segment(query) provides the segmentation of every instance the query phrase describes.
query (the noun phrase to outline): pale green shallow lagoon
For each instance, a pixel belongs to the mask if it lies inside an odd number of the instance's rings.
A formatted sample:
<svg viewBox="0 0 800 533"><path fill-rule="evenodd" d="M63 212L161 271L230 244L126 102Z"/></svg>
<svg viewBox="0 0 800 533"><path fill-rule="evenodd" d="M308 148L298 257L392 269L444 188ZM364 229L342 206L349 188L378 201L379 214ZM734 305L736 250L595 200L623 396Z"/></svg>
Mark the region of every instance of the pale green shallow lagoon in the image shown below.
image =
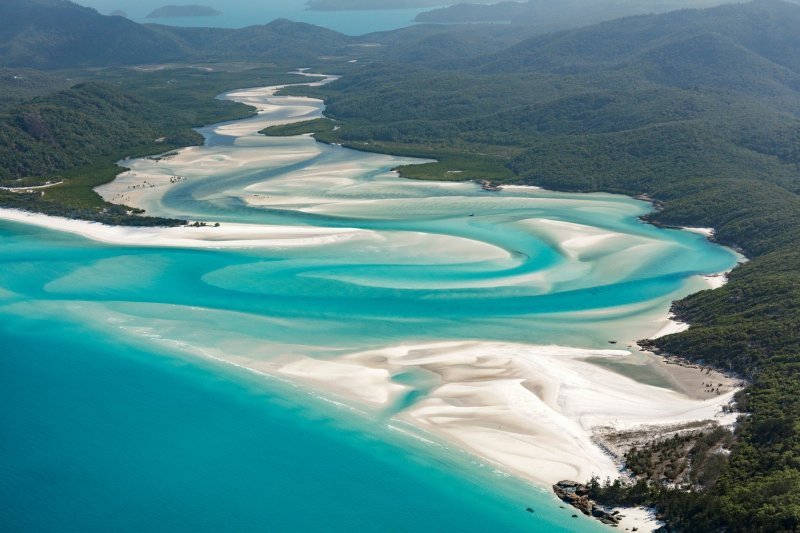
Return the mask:
<svg viewBox="0 0 800 533"><path fill-rule="evenodd" d="M200 250L108 245L61 233L0 222L0 316L3 332L1 401L0 520L14 531L156 531L488 531L598 530L602 527L560 508L549 493L503 475L453 449L425 443L392 429L392 417L435 385L423 375L394 376L417 391L379 413L325 401L331 397L194 356L239 353L266 360L290 356L329 357L388 346L464 339L607 349L610 338L624 343L656 333L672 300L706 287L698 275L727 271L738 257L695 233L654 228L637 220L650 205L620 196L564 194L521 188L490 194L473 185L400 181L388 171L404 159L322 145L306 137L274 139L253 135L267 121L318 115L321 107L313 101L271 98L255 93L271 110L255 120L204 129L209 145L170 160L133 162L131 183L145 175L174 174L189 178L166 191L156 188L137 199L150 213L217 222L282 225L362 229L364 236L337 242L265 249Z"/></svg>

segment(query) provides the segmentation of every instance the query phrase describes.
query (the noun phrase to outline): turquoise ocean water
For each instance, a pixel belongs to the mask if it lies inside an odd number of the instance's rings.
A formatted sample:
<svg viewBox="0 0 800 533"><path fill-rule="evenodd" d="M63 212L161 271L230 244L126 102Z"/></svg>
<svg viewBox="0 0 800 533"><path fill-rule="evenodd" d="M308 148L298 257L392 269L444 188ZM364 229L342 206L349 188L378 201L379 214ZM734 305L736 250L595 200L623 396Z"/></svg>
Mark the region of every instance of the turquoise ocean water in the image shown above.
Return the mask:
<svg viewBox="0 0 800 533"><path fill-rule="evenodd" d="M274 395L241 377L147 352L63 321L5 317L0 331L5 346L0 361L2 415L0 419L0 519L4 531L483 531L497 526L506 531L523 531L546 524L550 531L553 517L541 508L541 520L524 512L521 506L537 501L538 495L524 495L509 480L488 476L461 477L436 459L375 438L364 432ZM512 497L502 497L504 484Z"/></svg>
<svg viewBox="0 0 800 533"><path fill-rule="evenodd" d="M0 406L0 522L6 531L486 531L496 527L506 531L560 531L570 515L553 508L551 497L450 451L432 449L400 434L394 436L374 431L374 420L358 418L295 390L225 366L179 357L175 353L103 332L82 321L83 310L100 301L114 308L139 290L129 282L143 274L134 258L149 262L170 261L177 271L147 283L151 301L183 300L187 286L174 281L200 268L216 267L233 259L212 253L117 249L91 243L80 238L11 224L0 224L0 258L4 291L0 302ZM55 295L44 287L65 273L120 258L131 262L133 272L118 271L117 287L95 276L96 285ZM532 504L536 515L523 510Z"/></svg>
<svg viewBox="0 0 800 533"><path fill-rule="evenodd" d="M608 338L630 339L654 333L651 322L665 314L671 300L704 287L697 275L723 271L735 264L737 256L694 233L653 228L638 221L650 206L621 196L562 194L515 188L489 194L473 184L408 183L388 171L405 160L317 144L309 137L270 139L252 134L270 120L317 115L322 107L312 100L257 97L272 109L254 120L204 129L209 143L173 159L130 161L134 173L175 173L188 178L165 193L139 200L150 212L230 224L234 222L362 230L363 238L333 243L263 249L198 250L100 244L77 236L11 223L0 223L0 521L6 531L594 531L602 526L560 507L549 493L500 473L446 446L428 443L398 431L391 416L406 405L389 406L383 412L358 412L298 387L197 356L209 353L243 354L266 361L286 355L324 358L398 344L464 339L606 348ZM424 393L430 383L411 375L394 377Z"/></svg>

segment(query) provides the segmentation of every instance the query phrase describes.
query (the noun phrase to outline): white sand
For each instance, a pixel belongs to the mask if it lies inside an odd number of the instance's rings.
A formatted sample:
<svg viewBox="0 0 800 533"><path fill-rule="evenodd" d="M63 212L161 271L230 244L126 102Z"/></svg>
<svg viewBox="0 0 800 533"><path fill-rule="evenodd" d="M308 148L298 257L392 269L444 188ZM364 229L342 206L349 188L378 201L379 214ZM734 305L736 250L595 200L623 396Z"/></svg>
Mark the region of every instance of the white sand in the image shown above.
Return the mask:
<svg viewBox="0 0 800 533"><path fill-rule="evenodd" d="M521 221L517 223L532 232L550 241L568 257L574 260L584 260L589 254L595 258L601 250L606 254L623 249L629 255L634 246L645 246L652 243L657 243L662 246L661 242L650 239L624 234L576 223L549 219L534 218Z"/></svg>
<svg viewBox="0 0 800 533"><path fill-rule="evenodd" d="M704 276L702 278L708 285L710 289L717 289L723 287L727 282L727 273L721 273L719 274Z"/></svg>
<svg viewBox="0 0 800 533"><path fill-rule="evenodd" d="M649 533L654 531L661 527L664 523L655 519L655 512L651 509L637 507L635 508L615 508L614 511L619 511L622 518L617 529L620 531L631 531L636 527L638 532Z"/></svg>
<svg viewBox="0 0 800 533"><path fill-rule="evenodd" d="M189 248L281 248L329 245L356 240L371 240L380 243L384 239L376 233L368 230L340 228L326 228L299 226L268 226L226 223L218 227L144 227L110 226L98 223L50 216L11 209L0 209L0 219L28 224L49 229L77 234L96 241L120 245Z"/></svg>
<svg viewBox="0 0 800 533"><path fill-rule="evenodd" d="M458 237L417 232L382 232L353 228L331 228L311 226L277 226L224 223L217 227L210 225L202 227L185 226L164 228L156 227L111 226L99 223L51 216L12 209L0 209L0 220L23 223L48 229L76 234L99 242L125 246L213 249L276 249L322 247L347 243L358 244L362 252L374 251L375 255L385 258L396 255L410 261L417 259L431 265L440 264L478 262L507 259L510 254L501 248L479 241ZM347 279L353 283L370 284L369 280L330 275L331 279Z"/></svg>
<svg viewBox="0 0 800 533"><path fill-rule="evenodd" d="M378 406L385 406L400 393L407 389L401 385L390 382L391 376L388 370L367 367L351 363L304 358L285 365L280 368L279 374L296 378L302 381L313 375L314 384L324 384L325 388L343 396L354 398L359 401Z"/></svg>
<svg viewBox="0 0 800 533"><path fill-rule="evenodd" d="M616 477L619 467L592 441L593 429L600 426L622 429L716 418L727 424L733 416L721 414L721 407L730 401L734 391L707 399L692 399L684 394L639 383L603 367L583 361L588 357L620 359L629 353L622 350L596 350L490 342L449 342L391 347L324 360L297 355L271 361L237 355L221 355L220 359L249 369L299 381L330 394L373 409L389 410L410 387L393 381L391 376L410 370L427 373L439 382L413 405L400 411L395 417L427 433L455 443L500 468L546 487L561 479L586 480L592 475ZM245 171L301 161L316 155L313 143L294 150L246 150L264 140L256 133L267 126L320 117L322 108L318 100L290 97L278 103L269 100L280 87L237 90L225 96L257 107L258 118L215 126L214 133L236 137L235 150L183 149L169 160L131 162L132 170L99 190L106 199L145 209L157 203L183 169L191 169L190 177L205 177L236 167ZM360 240L387 249L386 237L366 230L305 227L275 227L225 223L220 227L142 228L116 227L3 209L0 218L83 235L94 240L122 245L219 248L318 246ZM519 226L556 243L564 254L577 262L601 252L605 255L593 268L608 270L609 279L628 276L640 264L630 257L669 253L644 236L631 247L631 236L561 221L537 219L521 222ZM270 182L248 187L252 205L315 206L306 210L354 215L359 207L372 217L370 201L344 199L327 203L286 188L285 182L273 196ZM307 169L303 180L314 180L319 187L351 187L346 174L354 169L347 165ZM435 247L422 246L452 255L460 250L468 258L506 259L508 254L498 249L465 249L466 239L448 238ZM435 201L417 197L380 201L384 217L391 218L393 209L420 211L440 209ZM643 530L648 521L642 510L625 510L631 525ZM686 325L666 320L658 336L686 329ZM506 284L546 282L534 276L506 280ZM724 276L706 277L709 287L724 283ZM708 228L685 228L709 237L714 233ZM523 199L498 198L504 205L527 202ZM582 272L564 270L560 275L572 278ZM473 199L463 198L465 213ZM413 187L425 188L434 185L421 183ZM441 184L455 189L463 184ZM554 198L539 202L564 202ZM300 189L309 190L307 181Z"/></svg>
<svg viewBox="0 0 800 533"><path fill-rule="evenodd" d="M683 332L689 329L690 325L686 323L678 321L671 317L665 320L666 321L663 327L650 338L657 339L664 336L672 334L679 333Z"/></svg>
<svg viewBox="0 0 800 533"><path fill-rule="evenodd" d="M688 330L691 325L677 320L670 316L665 319L663 327L650 338L656 339L671 334L680 333ZM727 282L727 273L719 273L700 277L709 289L717 289L723 287Z"/></svg>
<svg viewBox="0 0 800 533"><path fill-rule="evenodd" d="M158 206L162 197L172 188L181 184L183 179L205 179L234 170L248 172L255 172L284 165L296 164L319 155L319 149L311 144L300 148L296 147L292 149L285 147L280 150L263 150L198 147L183 148L167 158L158 161L147 158L121 162L129 171L119 174L114 181L94 189L107 201L145 210L150 214L170 215L153 208Z"/></svg>
<svg viewBox="0 0 800 533"><path fill-rule="evenodd" d="M581 361L587 357L619 357L628 353L620 350L590 350L560 347L480 342L453 342L410 346L397 346L337 358L335 372L331 373L331 362L305 358L300 364L293 362L278 369L280 375L291 376L349 400L383 406L406 387L391 381L390 376L413 368L438 377L439 385L415 404L397 414L398 418L432 434L456 443L502 469L544 486L562 479L587 479L593 475L616 477L619 468L592 440L593 428L600 426L628 429L643 425L671 424L716 418L725 424L732 415L723 415L720 408L731 401L733 392L705 400L694 400L677 392L642 384L609 370ZM340 379L343 370L356 370L351 381Z"/></svg>
<svg viewBox="0 0 800 533"><path fill-rule="evenodd" d="M214 134L235 137L234 147L188 147L172 151L169 156L160 160L156 157L122 161L121 165L132 169L121 174L112 182L94 189L107 201L147 210L153 215L153 208L168 190L178 185L182 181L174 181L173 177L204 178L235 170L244 171L257 171L301 162L312 158L320 153L321 148L310 142L300 147L281 145L274 149L253 150L252 147L279 142L258 133L269 126L303 121L321 117L324 106L320 100L304 97L278 96L274 94L288 85L275 86L241 89L222 94L219 98L231 100L250 105L256 109L256 116L249 119L218 124L209 128ZM317 86L334 81L338 77L299 72L295 73L320 80L306 85Z"/></svg>
<svg viewBox="0 0 800 533"><path fill-rule="evenodd" d="M711 238L714 236L715 232L714 228L698 227L681 227L682 230L688 231L694 233L700 234L706 236L707 238Z"/></svg>
<svg viewBox="0 0 800 533"><path fill-rule="evenodd" d="M544 190L540 187L531 185L524 185L504 184L503 187L504 190L517 191L531 191L531 192L535 191L539 191Z"/></svg>

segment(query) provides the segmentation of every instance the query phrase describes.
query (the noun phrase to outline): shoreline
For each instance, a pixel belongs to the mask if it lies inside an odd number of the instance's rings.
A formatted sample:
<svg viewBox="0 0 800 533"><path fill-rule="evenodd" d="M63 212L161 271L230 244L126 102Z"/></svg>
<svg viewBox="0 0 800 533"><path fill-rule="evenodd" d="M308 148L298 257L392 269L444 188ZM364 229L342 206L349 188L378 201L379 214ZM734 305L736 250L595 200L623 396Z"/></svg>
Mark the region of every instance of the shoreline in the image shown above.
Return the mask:
<svg viewBox="0 0 800 533"><path fill-rule="evenodd" d="M391 377L409 372L424 372L436 378L436 386L422 399L394 414L398 419L470 452L497 467L544 488L561 479L588 479L593 475L617 477L621 472L619 466L594 440L598 427L630 430L645 426L667 426L711 419L723 425L731 424L736 415L722 412L722 407L730 402L737 389L703 400L696 400L676 391L644 384L616 372L585 361L586 357L617 358L628 355L626 350L596 350L554 346L541 346L473 341L454 341L428 344L410 344L351 354L324 361L308 358L286 362L271 370L280 376L292 379L375 411L391 410L406 390ZM250 367L254 362L237 358L237 364Z"/></svg>
<svg viewBox="0 0 800 533"><path fill-rule="evenodd" d="M30 225L41 228L73 234L101 243L128 246L206 249L236 249L301 247L327 245L356 240L373 240L380 242L381 238L372 231L351 228L325 228L305 226L274 226L226 223L217 227L210 225L197 227L193 226L165 227L114 226L101 223L53 216L8 208L0 208L0 220Z"/></svg>
<svg viewBox="0 0 800 533"><path fill-rule="evenodd" d="M152 211L151 201L156 200L188 178L172 172L160 170L153 171L151 163L168 162L177 157L190 158L194 169L203 169L202 175L213 175L220 166L225 167L226 157L212 154L192 159L196 151L209 148L205 142L203 146L188 146L147 157L121 161L117 163L123 170L113 180L94 189L106 202ZM309 73L303 68L289 73L317 80L304 83L295 83L272 86L235 89L221 94L215 98L242 103L254 109L254 114L247 118L202 126L198 131L206 130L216 135L239 137L257 134L266 127L293 123L321 117L324 107L307 104L319 101L313 98L293 96L279 97L291 101L292 105L277 106L262 99L276 97L276 93L288 87L299 86L320 86L337 80L339 76ZM298 151L279 155L271 154L266 158L253 155L238 162L239 168L255 170L279 163L288 164L301 161L316 152ZM269 112L277 107L292 108L292 115L275 120L268 117Z"/></svg>
<svg viewBox="0 0 800 533"><path fill-rule="evenodd" d="M425 398L396 413L397 418L543 488L562 478L585 480L593 474L616 477L620 472L618 466L594 441L594 428L609 420L616 429L631 429L656 422L665 425L698 420L698 416L713 418L732 397L737 388L713 398L699 399L689 394L643 384L613 369L585 361L589 357L612 363L632 355L628 350L577 348L477 341L455 341L390 346L377 350L349 354L332 360L297 358L266 370L263 362L232 355L222 361L286 379L376 410L392 410L411 389L393 379L410 369L434 376L438 385ZM0 219L81 235L97 241L121 245L204 248L237 248L319 246L354 240L381 240L374 231L296 226L271 226L225 223L220 227L132 228L60 218L11 209L0 209ZM122 179L130 170L102 188L110 197L134 190ZM220 127L233 136L261 125L250 119L248 125L237 121ZM142 187L136 194L158 196L177 182L161 180L157 187ZM683 331L690 326L667 318L667 323L655 336ZM286 86L231 91L222 96L277 90ZM703 277L712 289L725 281L724 274ZM714 231L708 228L681 228L711 238ZM718 419L730 424L731 413ZM686 389L696 387L687 376ZM256 108L259 115L268 111ZM297 121L308 119L304 114Z"/></svg>

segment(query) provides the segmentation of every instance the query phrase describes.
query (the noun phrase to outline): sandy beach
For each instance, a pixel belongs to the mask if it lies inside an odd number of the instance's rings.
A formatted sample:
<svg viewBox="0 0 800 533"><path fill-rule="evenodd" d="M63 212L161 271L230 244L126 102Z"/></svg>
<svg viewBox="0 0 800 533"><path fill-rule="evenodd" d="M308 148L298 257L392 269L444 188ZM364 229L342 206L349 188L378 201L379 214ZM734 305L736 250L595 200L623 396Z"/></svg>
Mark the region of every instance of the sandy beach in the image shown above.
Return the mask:
<svg viewBox="0 0 800 533"><path fill-rule="evenodd" d="M219 124L207 128L209 133L236 139L234 144L243 149L233 153L228 149L214 150L207 147L187 147L158 156L120 161L121 166L131 169L122 173L112 182L99 186L95 190L107 201L152 211L153 207L166 192L186 179L182 172L190 168L194 177L206 177L234 169L254 172L283 165L298 163L318 154L319 150L312 143L301 149L292 149L285 147L279 151L271 150L260 151L247 150L253 143L262 144L266 138L257 133L270 126L303 121L321 117L324 108L317 99L301 97L280 97L279 103L272 103L273 96L287 85L241 89L222 94L219 98L240 102L255 108L255 116L247 119ZM294 73L319 80L307 84L313 87L335 81L336 76L319 75L298 71Z"/></svg>
<svg viewBox="0 0 800 533"><path fill-rule="evenodd" d="M436 384L421 400L396 412L397 418L469 450L500 468L545 487L560 479L587 479L593 475L614 477L619 474L618 464L593 442L593 432L596 427L611 427L621 430L656 424L671 425L709 419L726 425L734 421L734 415L721 413L722 406L731 401L734 390L701 400L668 389L647 385L584 360L588 358L620 359L629 354L623 350L590 350L552 346L540 346L479 342L442 343L399 346L348 355L331 360L301 359L274 367L271 371L377 410L390 410L400 397L412 389L391 377L411 371L420 372L435 379ZM237 358L237 364L248 366L247 362ZM263 371L264 365L253 363Z"/></svg>
<svg viewBox="0 0 800 533"><path fill-rule="evenodd" d="M0 208L0 220L27 224L48 229L67 232L99 242L123 246L208 249L265 249L278 250L304 248L319 249L347 244L366 250L372 250L379 256L381 248L409 257L420 255L429 264L472 261L476 262L507 259L509 255L505 250L482 242L456 237L415 232L378 232L355 228L330 228L311 226L290 226L225 223L216 228L213 224L204 226L154 227L112 226L99 223L38 214L19 210ZM430 250L423 254L419 250Z"/></svg>
<svg viewBox="0 0 800 533"><path fill-rule="evenodd" d="M617 529L621 531L634 531L634 527L638 532L651 532L656 530L660 527L664 525L664 523L656 519L654 511L650 509L638 508L617 508L622 518L618 525Z"/></svg>
<svg viewBox="0 0 800 533"><path fill-rule="evenodd" d="M73 233L99 242L127 246L194 248L222 249L227 248L281 248L331 245L354 240L371 240L380 243L384 239L373 232L358 229L251 225L227 223L217 228L211 225L199 227L187 226L166 228L162 227L145 227L113 226L92 222L50 216L12 209L0 209L0 220L22 223L53 230Z"/></svg>
<svg viewBox="0 0 800 533"><path fill-rule="evenodd" d="M316 272L304 279L334 281L350 287L407 290L503 289L517 286L540 293L591 289L641 277L649 265L672 259L683 246L643 231L615 225L613 219L634 218L641 205L619 206L619 201L593 197L593 206L578 198L524 197L540 189L518 187L521 197L470 197L470 184L411 182L395 183L381 175L359 176L381 166L364 160L301 164L320 155L322 148L313 142L300 144L258 135L264 127L320 117L323 108L318 100L290 97L272 98L279 87L242 89L222 96L257 107L257 117L210 127L207 133L231 139L228 144L186 148L160 156L121 162L131 169L97 190L106 200L147 210L148 214L186 218L161 205L165 194L188 180L206 180L235 171L237 179L278 167L301 167L281 176L272 176L202 194L238 197L248 207L302 212L308 214L381 220L433 220L446 215L469 228L477 224L476 212L491 219L517 209L510 223L515 238L545 243L563 260L530 271L516 270L528 257L489 239L463 237L449 227L431 232L379 230L338 227L228 223L164 228L110 226L0 208L0 219L80 235L100 242L124 246L223 249L250 248L288 249L347 246L366 265L488 264L485 277L471 274L445 279L432 275L403 277L390 269L385 272L367 270ZM737 390L737 381L715 373L711 377L694 367L678 365L635 349L638 330L620 328L621 321L649 328L640 335L664 336L689 328L645 302L562 313L561 317L603 321L625 335L607 342L618 346L602 349L475 340L410 341L367 350L338 350L335 356L317 357L290 351L265 358L256 354L272 352L268 346L248 352L196 350L196 354L304 385L327 397L414 428L418 435L465 449L496 468L545 488L562 479L585 481L592 476L617 478L621 468L616 458L598 444L598 432L660 428L709 419L728 426L736 415L722 412ZM526 213L546 209L577 213L598 211L608 218L592 227L592 218L565 220ZM718 288L726 282L725 274L694 274L687 277L693 288ZM621 528L653 529L653 516L631 509ZM642 372L664 384L659 387L634 378ZM703 389L706 378L720 383L719 393ZM711 238L713 229L684 228ZM448 191L446 205L434 191ZM542 312L537 318L544 321L553 317Z"/></svg>
<svg viewBox="0 0 800 533"><path fill-rule="evenodd" d="M714 237L716 231L712 228L700 227L681 227L680 229L694 233L702 235L710 239Z"/></svg>

